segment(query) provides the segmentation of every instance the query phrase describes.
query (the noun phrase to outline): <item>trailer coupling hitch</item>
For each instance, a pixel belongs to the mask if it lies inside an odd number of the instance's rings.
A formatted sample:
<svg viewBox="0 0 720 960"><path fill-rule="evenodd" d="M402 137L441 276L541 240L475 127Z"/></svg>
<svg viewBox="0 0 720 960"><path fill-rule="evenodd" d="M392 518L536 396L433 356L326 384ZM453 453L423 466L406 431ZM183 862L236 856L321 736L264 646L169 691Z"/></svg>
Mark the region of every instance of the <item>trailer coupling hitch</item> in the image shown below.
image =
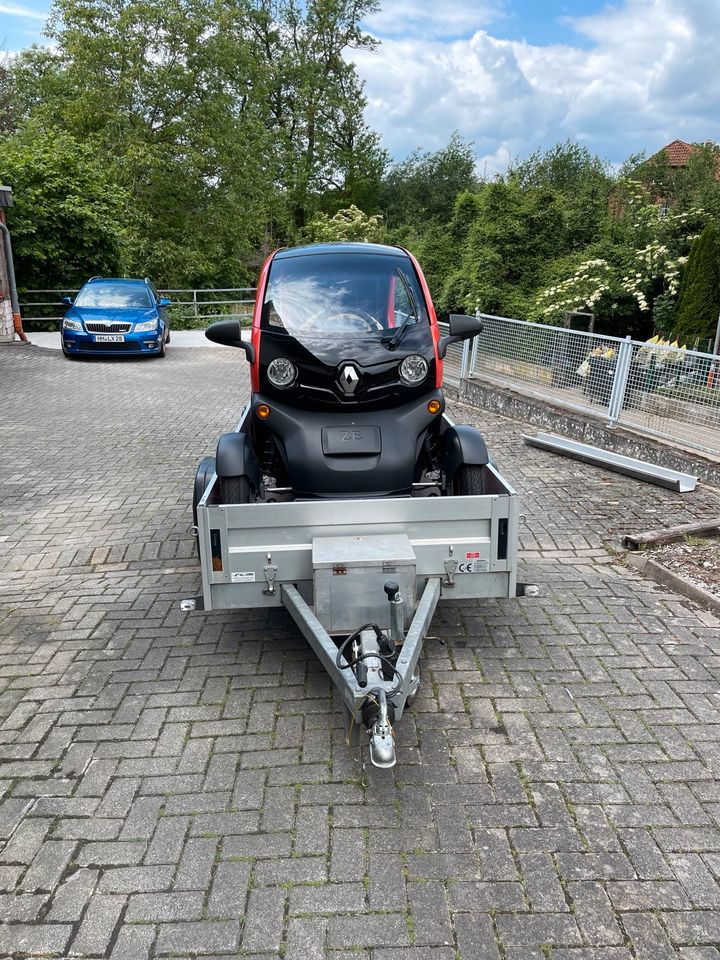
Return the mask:
<svg viewBox="0 0 720 960"><path fill-rule="evenodd" d="M381 688L372 692L373 700L366 700L362 714L366 715L366 707L372 707L375 718L368 730L369 737L370 759L374 766L380 768L392 768L396 763L395 738L391 722L390 715L394 716L394 706L388 703L385 690Z"/></svg>

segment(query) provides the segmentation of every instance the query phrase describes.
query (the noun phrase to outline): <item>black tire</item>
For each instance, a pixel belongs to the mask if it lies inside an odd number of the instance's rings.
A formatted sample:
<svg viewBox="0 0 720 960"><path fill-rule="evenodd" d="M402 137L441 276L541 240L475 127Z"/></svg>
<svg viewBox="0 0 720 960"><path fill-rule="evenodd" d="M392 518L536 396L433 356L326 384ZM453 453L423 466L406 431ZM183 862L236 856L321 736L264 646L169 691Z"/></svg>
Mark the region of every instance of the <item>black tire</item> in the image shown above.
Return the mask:
<svg viewBox="0 0 720 960"><path fill-rule="evenodd" d="M167 332L166 341L166 345L169 344L170 344L171 338L171 333L168 327Z"/></svg>
<svg viewBox="0 0 720 960"><path fill-rule="evenodd" d="M248 480L244 475L240 477L223 477L219 478L221 502L225 504L240 504L253 502L254 498L251 487Z"/></svg>
<svg viewBox="0 0 720 960"><path fill-rule="evenodd" d="M458 468L453 478L452 485L452 492L455 496L478 495L484 495L486 492L486 486L485 471L483 467L478 465L468 465L464 464Z"/></svg>
<svg viewBox="0 0 720 960"><path fill-rule="evenodd" d="M163 338L161 342L161 346L159 351L157 355L156 354L157 358L164 358L166 355L166 339Z"/></svg>

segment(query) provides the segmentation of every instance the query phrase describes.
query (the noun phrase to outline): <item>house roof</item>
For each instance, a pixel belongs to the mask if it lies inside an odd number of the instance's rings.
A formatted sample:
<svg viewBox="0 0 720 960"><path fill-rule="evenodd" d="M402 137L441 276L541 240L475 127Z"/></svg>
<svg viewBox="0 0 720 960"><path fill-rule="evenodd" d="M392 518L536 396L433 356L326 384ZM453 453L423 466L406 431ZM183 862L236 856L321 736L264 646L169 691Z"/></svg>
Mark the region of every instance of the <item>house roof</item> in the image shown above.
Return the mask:
<svg viewBox="0 0 720 960"><path fill-rule="evenodd" d="M693 145L682 140L676 139L664 147L659 153L665 152L667 156L670 167L685 167L694 149Z"/></svg>

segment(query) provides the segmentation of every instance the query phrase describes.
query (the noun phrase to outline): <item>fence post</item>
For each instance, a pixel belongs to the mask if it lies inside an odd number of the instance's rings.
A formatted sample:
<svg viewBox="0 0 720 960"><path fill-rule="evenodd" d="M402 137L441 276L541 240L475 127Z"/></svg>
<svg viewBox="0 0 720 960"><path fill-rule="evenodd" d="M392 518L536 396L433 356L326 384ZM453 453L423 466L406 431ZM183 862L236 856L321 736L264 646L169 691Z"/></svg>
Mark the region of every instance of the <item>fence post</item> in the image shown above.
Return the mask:
<svg viewBox="0 0 720 960"><path fill-rule="evenodd" d="M613 380L613 384L608 409L608 419L611 424L616 423L620 415L627 386L633 347L631 337L627 336L620 344Z"/></svg>
<svg viewBox="0 0 720 960"><path fill-rule="evenodd" d="M194 316L194 320L197 321L198 317L197 289L193 289L193 300Z"/></svg>
<svg viewBox="0 0 720 960"><path fill-rule="evenodd" d="M472 339L472 346L468 376L472 377L476 368L480 337L479 335Z"/></svg>
<svg viewBox="0 0 720 960"><path fill-rule="evenodd" d="M466 379L469 375L471 345L469 340L465 340L463 343L462 356L460 370L460 380Z"/></svg>

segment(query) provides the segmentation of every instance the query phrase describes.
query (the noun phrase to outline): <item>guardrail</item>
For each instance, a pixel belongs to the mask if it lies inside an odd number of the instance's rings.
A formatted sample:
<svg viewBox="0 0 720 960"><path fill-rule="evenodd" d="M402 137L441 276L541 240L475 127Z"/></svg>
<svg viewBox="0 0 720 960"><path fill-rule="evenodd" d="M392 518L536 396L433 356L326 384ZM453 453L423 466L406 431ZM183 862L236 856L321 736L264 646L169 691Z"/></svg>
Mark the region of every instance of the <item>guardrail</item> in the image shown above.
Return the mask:
<svg viewBox="0 0 720 960"><path fill-rule="evenodd" d="M192 320L198 323L233 316L247 318L251 317L255 296L255 288L198 288L196 289L162 289L157 292L162 296L172 300L171 318ZM68 296L75 297L79 291L75 289L49 289L45 290L27 290L23 292L23 299L20 305L23 318L29 321L60 324L67 308L63 303L63 297Z"/></svg>
<svg viewBox="0 0 720 960"><path fill-rule="evenodd" d="M651 435L716 455L720 454L720 358L707 353L572 330L479 313L485 324L483 334L464 345L460 376L479 379L521 390L526 395L601 418L610 424L623 424Z"/></svg>

